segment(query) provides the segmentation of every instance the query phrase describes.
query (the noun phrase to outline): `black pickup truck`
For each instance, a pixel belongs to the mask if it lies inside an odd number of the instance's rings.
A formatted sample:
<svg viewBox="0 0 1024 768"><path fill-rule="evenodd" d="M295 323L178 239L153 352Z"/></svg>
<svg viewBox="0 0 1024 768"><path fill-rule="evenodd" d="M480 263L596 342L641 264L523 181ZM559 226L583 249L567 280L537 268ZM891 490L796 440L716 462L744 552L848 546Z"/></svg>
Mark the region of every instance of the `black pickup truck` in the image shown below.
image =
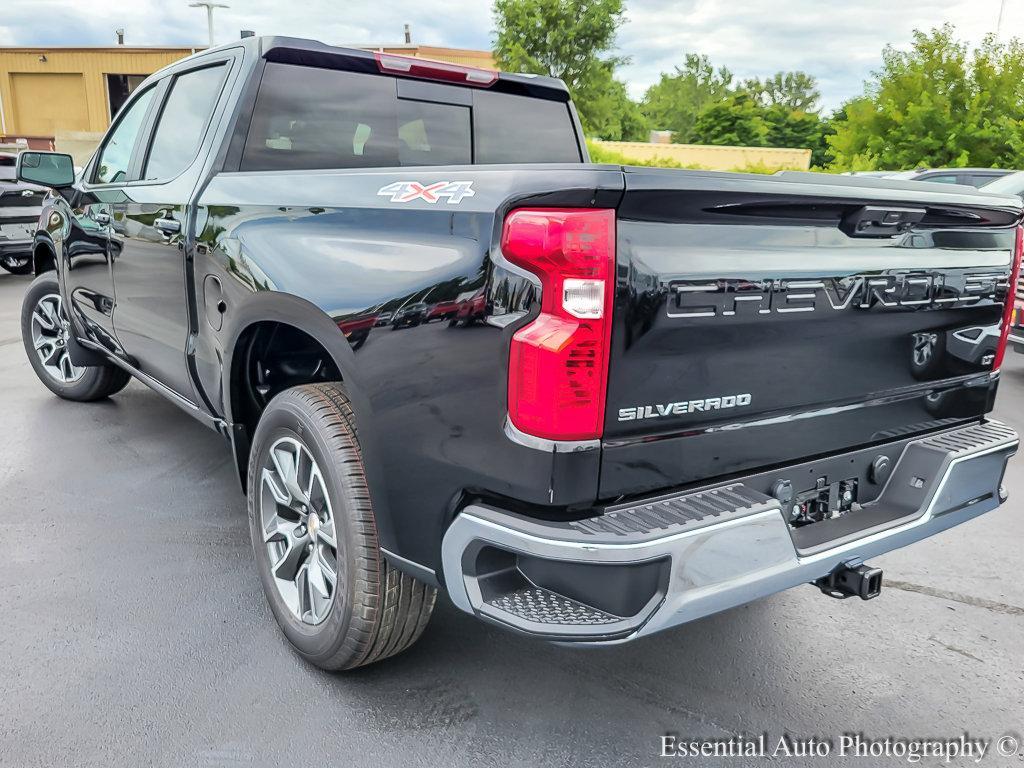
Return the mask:
<svg viewBox="0 0 1024 768"><path fill-rule="evenodd" d="M263 37L203 52L159 71L134 91L78 182L66 155L23 152L18 177L51 188L34 241L34 271L22 314L25 348L41 381L60 397L85 401L110 396L135 377L223 435L230 445L248 504L256 567L274 616L299 653L326 669L353 668L407 649L423 632L440 587L460 609L520 633L579 646L632 640L799 584L814 584L831 597L874 597L882 575L864 561L977 517L1006 500L1001 477L1019 442L1013 430L990 419L1021 252L1021 201L959 187L802 173L764 176L591 165L573 107L561 82L332 47L305 40ZM465 309L465 323L419 323L397 334L379 322L410 306L443 304Z"/></svg>

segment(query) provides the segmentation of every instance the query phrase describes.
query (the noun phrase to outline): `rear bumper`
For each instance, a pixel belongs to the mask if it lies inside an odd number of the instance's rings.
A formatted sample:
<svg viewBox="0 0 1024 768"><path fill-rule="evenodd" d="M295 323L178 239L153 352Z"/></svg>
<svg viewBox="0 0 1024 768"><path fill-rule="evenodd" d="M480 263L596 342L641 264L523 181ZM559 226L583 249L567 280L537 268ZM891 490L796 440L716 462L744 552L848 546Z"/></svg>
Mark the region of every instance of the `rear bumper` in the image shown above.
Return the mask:
<svg viewBox="0 0 1024 768"><path fill-rule="evenodd" d="M924 539L996 508L1005 498L1000 486L1007 459L1018 450L1018 434L996 421L943 432L908 443L878 499L845 517L795 530L788 525L779 502L738 482L638 505L614 508L597 517L575 522L544 522L489 506L473 505L460 512L446 533L441 547L446 587L457 606L488 621L534 636L565 642L610 643L641 637L824 577L849 560L870 558ZM825 524L832 533L826 542L799 534Z"/></svg>

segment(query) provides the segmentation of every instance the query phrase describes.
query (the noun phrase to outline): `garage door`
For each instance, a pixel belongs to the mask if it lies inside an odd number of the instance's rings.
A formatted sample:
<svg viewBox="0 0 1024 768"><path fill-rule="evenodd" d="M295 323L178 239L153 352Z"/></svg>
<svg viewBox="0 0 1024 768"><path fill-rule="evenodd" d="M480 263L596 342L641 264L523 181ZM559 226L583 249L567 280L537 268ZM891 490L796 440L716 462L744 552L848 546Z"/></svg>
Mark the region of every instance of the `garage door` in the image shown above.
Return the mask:
<svg viewBox="0 0 1024 768"><path fill-rule="evenodd" d="M89 128L86 98L83 75L74 73L11 73L13 96L15 133L27 135L54 136L57 131L83 131Z"/></svg>

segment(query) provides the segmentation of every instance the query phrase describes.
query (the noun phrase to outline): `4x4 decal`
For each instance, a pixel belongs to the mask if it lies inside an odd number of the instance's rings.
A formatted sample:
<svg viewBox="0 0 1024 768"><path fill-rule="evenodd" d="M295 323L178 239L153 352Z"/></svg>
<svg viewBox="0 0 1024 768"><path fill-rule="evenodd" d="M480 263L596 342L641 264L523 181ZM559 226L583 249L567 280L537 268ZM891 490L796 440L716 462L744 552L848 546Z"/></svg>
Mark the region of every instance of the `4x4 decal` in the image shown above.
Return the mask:
<svg viewBox="0 0 1024 768"><path fill-rule="evenodd" d="M414 181L398 181L387 185L378 190L377 195L389 197L392 203L404 203L419 200L432 204L437 202L444 197L448 204L457 204L467 197L472 197L475 193L472 187L472 181L442 181L426 184Z"/></svg>

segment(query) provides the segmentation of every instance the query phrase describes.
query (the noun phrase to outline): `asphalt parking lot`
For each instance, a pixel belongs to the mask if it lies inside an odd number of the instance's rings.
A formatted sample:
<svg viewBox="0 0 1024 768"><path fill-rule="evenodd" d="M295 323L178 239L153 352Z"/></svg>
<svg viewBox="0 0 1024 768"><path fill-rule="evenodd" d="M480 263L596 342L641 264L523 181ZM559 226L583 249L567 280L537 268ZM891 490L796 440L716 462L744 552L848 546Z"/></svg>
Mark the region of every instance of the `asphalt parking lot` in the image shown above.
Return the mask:
<svg viewBox="0 0 1024 768"><path fill-rule="evenodd" d="M761 733L837 739L845 732L863 732L869 737L997 737L1024 732L1024 590L1020 554L1024 531L1024 459L1013 459L1006 479L1011 500L996 512L872 564L884 567L889 586L875 602L832 601L807 586L626 646L580 652L538 644L479 623L442 600L420 644L395 660L346 675L327 675L296 658L272 621L253 567L243 502L224 441L137 382L108 402L84 405L60 401L38 383L25 357L18 326L21 296L30 278L0 274L0 387L5 448L0 470L0 766L239 766L244 765L433 766L647 766L666 762L657 756L662 734L701 738ZM1024 356L1008 353L996 416L1024 432ZM834 757L777 761L785 765L850 764ZM1021 759L989 755L986 766L1024 765ZM751 765L755 760L721 758L700 765ZM902 763L869 758L852 764L875 766Z"/></svg>

